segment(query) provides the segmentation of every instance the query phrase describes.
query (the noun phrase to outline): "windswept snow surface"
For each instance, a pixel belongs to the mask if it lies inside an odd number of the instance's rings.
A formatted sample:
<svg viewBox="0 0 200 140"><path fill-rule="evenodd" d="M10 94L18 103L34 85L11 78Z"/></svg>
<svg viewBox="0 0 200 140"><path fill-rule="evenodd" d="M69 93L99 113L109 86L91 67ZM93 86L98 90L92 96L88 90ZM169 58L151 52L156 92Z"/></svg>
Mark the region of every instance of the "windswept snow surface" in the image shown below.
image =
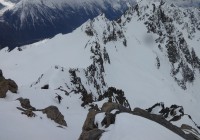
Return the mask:
<svg viewBox="0 0 200 140"><path fill-rule="evenodd" d="M171 140L182 140L184 139L169 130L160 125L156 123L141 117L133 115L126 113L122 113L118 115L117 115L115 124L106 129L107 133L103 133L103 136L99 139L102 140L125 140L129 140L133 139L140 140Z"/></svg>
<svg viewBox="0 0 200 140"><path fill-rule="evenodd" d="M80 29L71 34L63 35L60 34L50 40L45 40L41 42L26 46L22 47L23 51L18 51L18 48L14 49L11 53L7 52L7 48L1 50L0 55L1 64L2 70L4 66L7 70L4 73L6 77L8 76L11 78L15 79L18 84L21 85L29 85L33 83L39 76L47 71L53 66L58 65L62 66L66 68L84 68L88 66L91 62L89 58L90 57L89 48L85 48L84 45L85 43L86 45L89 38L82 32L80 32ZM16 71L18 71L17 73L22 73L25 75L16 74Z"/></svg>
<svg viewBox="0 0 200 140"><path fill-rule="evenodd" d="M58 91L52 90L44 91L46 90L41 90L26 88L21 87L18 95L14 95L8 91L6 99L0 99L0 123L1 121L0 130L1 128L0 137L1 140L13 140L11 139L19 140L23 140L27 139L32 140L40 139L47 140L56 140L54 139L65 140L67 139L72 140L77 140L82 130L82 126L85 120L87 114L87 110L83 109L80 105L79 95L66 96L62 95L62 93ZM29 119L26 115L22 115L20 111L15 108L20 106L20 102L15 100L20 97L26 98L30 99L31 105L39 109L43 109L51 105L57 106L59 110L64 116L67 123L67 127L62 128L58 127L59 125L52 120L48 119L46 115L41 112L36 112L36 117L30 118ZM59 94L64 98L60 105L55 97L56 96L55 92Z"/></svg>

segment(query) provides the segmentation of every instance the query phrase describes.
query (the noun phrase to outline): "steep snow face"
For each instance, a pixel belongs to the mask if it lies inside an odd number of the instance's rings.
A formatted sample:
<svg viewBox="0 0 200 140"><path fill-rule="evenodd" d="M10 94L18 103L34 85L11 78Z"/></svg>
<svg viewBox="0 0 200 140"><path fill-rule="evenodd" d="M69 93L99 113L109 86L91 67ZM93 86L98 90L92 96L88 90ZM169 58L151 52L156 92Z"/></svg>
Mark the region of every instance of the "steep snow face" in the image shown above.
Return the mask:
<svg viewBox="0 0 200 140"><path fill-rule="evenodd" d="M199 44L199 11L195 9L185 9L170 5L158 2L154 3L140 3L136 6L131 8L117 21L110 21L102 14L96 18L88 21L70 34L64 35L60 34L51 39L46 40L33 44L17 48L9 52L7 47L0 51L0 67L3 71L5 76L15 80L20 86L19 94L15 96L9 95L1 104L11 104L16 107L15 99L20 96L30 98L31 103L38 108L41 108L51 104L58 106L69 121L69 131L74 131L77 126L79 133L87 111L80 107L81 105L87 108L92 104L100 105L109 100L115 102L119 102L117 95L107 98L105 94L109 87L116 87L122 96L122 103L125 107L127 100L131 108L138 107L146 109L158 102L164 102L167 107L176 104L182 106L175 111L183 108L185 114L191 115L194 121L199 124L200 113L196 110L199 106L200 95L199 94L199 86L200 82L199 73L200 57ZM119 133L122 120L132 118L128 115L121 114L117 119L116 126L110 126L108 130L112 129L101 138L107 138L114 134ZM62 95L65 101L60 106L54 98L55 92ZM180 127L183 124L194 124L183 116L179 122L173 123ZM161 129L158 125L133 116L133 121L136 120L155 126L156 130ZM161 134L179 139L179 137L174 136L163 128ZM77 132L69 134L69 138L78 138ZM10 116L8 111L4 113L3 120L6 120L6 114ZM70 108L69 112L65 113L66 105ZM82 118L79 122L71 117ZM55 128L53 124L50 130L52 133ZM39 125L41 120L33 120ZM65 131L63 131L61 136L65 137ZM157 114L156 109L151 112ZM13 111L13 106L8 108ZM6 121L3 126L8 126ZM42 114L36 114L43 118ZM22 120L22 121L26 128L26 123ZM142 128L142 124L137 127ZM123 131L123 135L128 134ZM45 85L48 89L44 90ZM126 129L134 128L131 126ZM69 118L71 112L73 115ZM12 117L13 122L16 120ZM81 113L77 113L80 109ZM194 127L199 131L198 127ZM8 134L5 132L3 136ZM36 126L31 127L36 129Z"/></svg>
<svg viewBox="0 0 200 140"><path fill-rule="evenodd" d="M146 26L147 30L142 31L135 37L144 39L139 42L145 42L147 46L152 46L157 57L158 70L160 67L160 63L162 66L162 62L160 62L159 53L163 51L163 54L168 56L169 61L171 64L171 74L177 82L183 89L187 89L187 83L193 82L195 78L195 74L199 74L199 67L195 59L200 59L195 56L199 56L199 52L198 47L200 35L199 33L200 29L199 27L200 23L199 20L200 18L198 9L190 10L192 9L184 9L173 6L175 5L170 5L163 3L153 3L149 2L148 5L146 2L142 1L133 9L131 13L126 12L125 17L125 21L133 19L133 23L136 23L137 20L141 21ZM123 17L120 23L126 26L133 25L128 23L123 23ZM131 18L128 16L132 13L136 14L135 20L132 16ZM130 34L134 34L131 31ZM146 31L149 34L145 34ZM156 49L155 46L159 46ZM130 28L129 26L125 28Z"/></svg>

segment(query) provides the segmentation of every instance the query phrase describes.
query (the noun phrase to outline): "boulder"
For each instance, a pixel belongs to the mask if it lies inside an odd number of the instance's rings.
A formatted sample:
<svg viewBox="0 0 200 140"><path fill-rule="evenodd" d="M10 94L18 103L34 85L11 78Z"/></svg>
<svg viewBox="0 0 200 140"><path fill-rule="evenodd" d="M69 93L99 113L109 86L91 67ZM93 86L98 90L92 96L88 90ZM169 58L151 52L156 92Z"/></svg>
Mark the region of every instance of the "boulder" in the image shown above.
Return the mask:
<svg viewBox="0 0 200 140"><path fill-rule="evenodd" d="M9 86L9 90L13 93L17 93L18 87L16 83L14 83L16 82L10 79L7 79L8 84Z"/></svg>
<svg viewBox="0 0 200 140"><path fill-rule="evenodd" d="M124 91L120 90L122 89L117 89L114 87L109 87L107 91L102 95L99 96L98 101L100 101L106 98L108 98L108 101L111 102L117 103L127 108L131 109L130 105L124 94Z"/></svg>
<svg viewBox="0 0 200 140"><path fill-rule="evenodd" d="M56 106L50 106L42 110L43 113L48 115L46 116L52 120L55 120L53 121L61 125L66 126L67 126L67 124L64 118L64 117Z"/></svg>
<svg viewBox="0 0 200 140"><path fill-rule="evenodd" d="M99 140L99 139L104 131L105 130L102 130L98 129L98 126L94 124L96 114L100 113L100 111L95 111L97 110L90 109L90 110L85 121L83 126L81 136L80 134L79 140Z"/></svg>
<svg viewBox="0 0 200 140"><path fill-rule="evenodd" d="M17 100L19 100L21 104L22 107L26 109L35 111L36 109L35 108L31 106L29 99L18 98Z"/></svg>
<svg viewBox="0 0 200 140"><path fill-rule="evenodd" d="M2 70L0 70L0 98L5 98L6 97L6 93L7 93L9 89L12 93L17 93L18 87L17 85L13 80L9 79L5 79L3 75Z"/></svg>
<svg viewBox="0 0 200 140"><path fill-rule="evenodd" d="M110 126L110 124L114 124L115 122L115 118L118 113L125 112L131 112L131 110L124 107L121 104L109 102L108 103L104 103L104 104L102 107L101 111L97 110L99 109L90 109L89 113L88 114L86 119L82 128L82 132L79 138L79 140L99 140L101 136L105 131L98 128L98 124L95 124L95 116L99 113L105 113L105 117L102 119L101 124L101 125L106 127L106 128ZM115 109L119 110L116 113L112 114L111 111Z"/></svg>

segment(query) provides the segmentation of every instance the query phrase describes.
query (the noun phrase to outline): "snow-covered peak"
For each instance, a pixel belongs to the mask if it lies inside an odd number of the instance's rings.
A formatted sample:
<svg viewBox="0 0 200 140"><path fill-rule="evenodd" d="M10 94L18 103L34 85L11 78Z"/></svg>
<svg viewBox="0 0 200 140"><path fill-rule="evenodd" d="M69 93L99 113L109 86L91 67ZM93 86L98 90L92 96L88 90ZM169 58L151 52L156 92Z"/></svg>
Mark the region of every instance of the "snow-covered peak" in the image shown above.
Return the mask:
<svg viewBox="0 0 200 140"><path fill-rule="evenodd" d="M0 16L6 11L13 8L15 4L15 3L10 2L12 1L0 0L0 5L1 3L3 7L4 8L0 9Z"/></svg>

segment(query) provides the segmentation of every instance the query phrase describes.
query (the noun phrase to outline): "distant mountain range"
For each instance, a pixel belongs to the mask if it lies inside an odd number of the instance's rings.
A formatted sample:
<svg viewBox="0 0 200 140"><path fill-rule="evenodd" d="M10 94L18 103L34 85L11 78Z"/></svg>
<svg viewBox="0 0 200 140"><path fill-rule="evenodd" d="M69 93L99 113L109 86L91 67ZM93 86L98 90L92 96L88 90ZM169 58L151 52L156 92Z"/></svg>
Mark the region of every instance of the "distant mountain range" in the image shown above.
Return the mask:
<svg viewBox="0 0 200 140"><path fill-rule="evenodd" d="M4 12L0 18L0 44L1 48L8 46L11 48L38 41L42 39L52 37L59 33L64 33L62 34L68 33L72 31L86 21L93 18L101 13L105 13L109 19L115 19L120 17L128 7L130 5L134 5L136 0L117 0L119 1L113 0L102 0L104 1L96 0L36 0L26 0L16 1L12 0L11 2L17 3L13 7L8 10Z"/></svg>
<svg viewBox="0 0 200 140"><path fill-rule="evenodd" d="M0 0L0 49L7 46L11 49L15 48L14 47L32 43L46 38L50 38L54 36L59 33L65 34L72 31L86 21L93 18L101 13L105 13L105 14L108 19L116 19L120 17L128 7L130 5L134 5L136 0L101 0L103 1L97 0L43 0ZM175 1L167 0L172 2L180 6L189 7L187 6L199 7L200 3L198 0L192 0L188 1L184 0L179 0Z"/></svg>

